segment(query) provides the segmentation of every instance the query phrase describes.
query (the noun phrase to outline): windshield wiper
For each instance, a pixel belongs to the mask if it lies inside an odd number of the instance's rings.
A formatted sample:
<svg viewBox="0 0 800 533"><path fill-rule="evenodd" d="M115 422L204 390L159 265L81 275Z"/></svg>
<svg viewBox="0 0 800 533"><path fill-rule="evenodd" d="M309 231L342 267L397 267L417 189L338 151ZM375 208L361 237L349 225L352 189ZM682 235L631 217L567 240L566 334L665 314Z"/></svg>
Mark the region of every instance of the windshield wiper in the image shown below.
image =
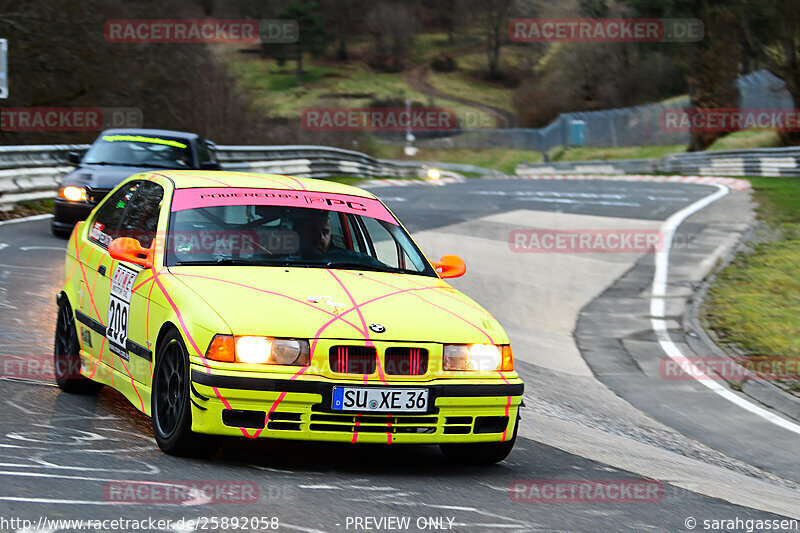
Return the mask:
<svg viewBox="0 0 800 533"><path fill-rule="evenodd" d="M141 166L147 168L157 168L161 169L180 170L193 170L189 167L177 166L170 166L157 164L155 163L144 162L137 165L137 166Z"/></svg>
<svg viewBox="0 0 800 533"><path fill-rule="evenodd" d="M238 258L221 258L216 260L184 261L176 261L175 266L184 266L188 265L205 266L253 266L276 267L312 267L313 265L304 262L284 261L260 261Z"/></svg>
<svg viewBox="0 0 800 533"><path fill-rule="evenodd" d="M373 271L380 272L389 272L398 273L403 272L399 269L387 266L383 267L375 265L367 265L363 263L342 261L329 261L323 264L327 268L352 269Z"/></svg>
<svg viewBox="0 0 800 533"><path fill-rule="evenodd" d="M274 266L269 263L266 263L262 261L258 261L238 258L221 258L216 260L188 261L177 261L176 266L192 265L203 266L216 266L220 265L245 266Z"/></svg>
<svg viewBox="0 0 800 533"><path fill-rule="evenodd" d="M107 166L114 166L137 167L141 167L142 165L134 163L130 163L108 162L107 161L93 162L86 161L83 163L87 164Z"/></svg>

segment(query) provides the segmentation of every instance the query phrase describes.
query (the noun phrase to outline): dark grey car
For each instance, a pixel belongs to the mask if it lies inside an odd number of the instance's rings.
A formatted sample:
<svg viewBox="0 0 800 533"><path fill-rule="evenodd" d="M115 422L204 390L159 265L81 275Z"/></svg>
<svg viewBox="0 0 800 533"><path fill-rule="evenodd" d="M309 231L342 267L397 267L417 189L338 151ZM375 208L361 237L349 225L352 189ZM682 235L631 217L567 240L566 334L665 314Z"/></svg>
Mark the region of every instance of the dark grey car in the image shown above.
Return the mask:
<svg viewBox="0 0 800 533"><path fill-rule="evenodd" d="M52 234L62 237L68 237L77 222L86 218L91 211L109 192L128 176L148 170L163 169L193 169L220 170L214 143L192 133L154 129L112 129L102 132L83 157L76 153L70 153L70 162L79 165L76 169L65 176L60 185L58 196L55 201L54 216L51 223Z"/></svg>

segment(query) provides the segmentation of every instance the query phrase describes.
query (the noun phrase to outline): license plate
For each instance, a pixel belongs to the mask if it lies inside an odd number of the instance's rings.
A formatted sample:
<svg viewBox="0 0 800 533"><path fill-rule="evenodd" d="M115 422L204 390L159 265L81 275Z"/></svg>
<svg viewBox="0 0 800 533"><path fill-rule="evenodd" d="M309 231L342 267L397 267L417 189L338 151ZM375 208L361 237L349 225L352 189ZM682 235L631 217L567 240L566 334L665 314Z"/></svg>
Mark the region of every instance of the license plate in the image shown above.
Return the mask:
<svg viewBox="0 0 800 533"><path fill-rule="evenodd" d="M344 387L333 387L333 394L332 409L339 411L393 412L426 412L428 408L428 399L429 393L428 389L376 388Z"/></svg>

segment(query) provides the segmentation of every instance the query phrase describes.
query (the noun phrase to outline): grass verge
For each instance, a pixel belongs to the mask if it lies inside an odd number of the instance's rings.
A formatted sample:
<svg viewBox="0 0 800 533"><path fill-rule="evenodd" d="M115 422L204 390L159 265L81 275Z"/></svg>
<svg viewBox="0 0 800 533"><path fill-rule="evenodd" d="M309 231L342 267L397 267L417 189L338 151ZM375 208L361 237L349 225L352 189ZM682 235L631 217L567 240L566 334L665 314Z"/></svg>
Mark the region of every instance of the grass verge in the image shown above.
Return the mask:
<svg viewBox="0 0 800 533"><path fill-rule="evenodd" d="M532 163L542 162L540 152L524 150L496 148L486 149L436 149L420 148L417 154L412 159L404 155L402 146L375 143L369 150L370 154L377 158L469 164L485 168L498 170L505 173L514 173L517 164L524 161Z"/></svg>
<svg viewBox="0 0 800 533"><path fill-rule="evenodd" d="M757 213L762 229L749 251L739 253L730 264L719 273L709 291L703 307L703 319L723 343L729 344L748 355L774 357L800 357L800 219L800 179L786 178L750 178L758 204ZM800 390L797 381L788 383L793 390Z"/></svg>
<svg viewBox="0 0 800 533"><path fill-rule="evenodd" d="M41 200L33 200L20 202L16 204L9 210L0 210L0 221L13 219L42 214L52 213L54 200L52 199L45 199Z"/></svg>

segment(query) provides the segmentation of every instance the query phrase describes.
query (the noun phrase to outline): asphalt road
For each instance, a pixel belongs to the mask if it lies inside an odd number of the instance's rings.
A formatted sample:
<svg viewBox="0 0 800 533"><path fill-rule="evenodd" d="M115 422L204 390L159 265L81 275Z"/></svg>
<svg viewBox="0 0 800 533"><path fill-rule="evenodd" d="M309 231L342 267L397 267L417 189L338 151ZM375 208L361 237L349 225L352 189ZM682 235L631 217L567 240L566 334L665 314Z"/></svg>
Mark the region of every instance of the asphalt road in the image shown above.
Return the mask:
<svg viewBox="0 0 800 533"><path fill-rule="evenodd" d="M704 520L742 520L776 520L797 514L775 512L764 493L780 504L797 499L796 436L748 423L746 418L731 427L726 446L719 446L720 406L693 406L694 425L656 414L675 395L651 386L648 402L629 392L619 395L598 379L575 346L572 331L580 310L631 269L646 267L650 258L616 253L600 259L508 253L508 231L530 214L531 225L555 220L608 221L607 228L626 223L657 226L672 214L715 190L705 186L663 183L472 180L443 187L413 186L376 189L431 256L447 251L465 256L468 274L453 283L497 315L512 337L519 371L527 385L518 444L509 459L495 467L465 468L448 465L434 447L373 447L231 440L209 461L178 459L161 454L152 438L149 420L108 387L96 397L66 395L46 381L0 380L0 531L24 530L13 518L31 520L36 527L42 517L92 520L201 519L193 529L174 524L150 530L227 530L207 517L277 518L277 522L265 521L255 531L276 523L286 531L432 530L483 531L688 531L694 518L700 531ZM65 242L50 236L47 220L0 225L0 357L46 356L52 352L56 293L60 284ZM649 481L662 487L657 499L627 503L538 503L514 501L508 491L520 480ZM196 501L179 504L120 504L108 492L122 480L156 483L227 481L255 489L255 501ZM750 446L758 437L775 454L767 461L755 461ZM703 425L715 428L713 440L704 436ZM519 311L528 300L536 311ZM515 263L537 255L535 264ZM569 294L560 282L570 279ZM78 529L49 526L49 531ZM548 345L536 344L549 334ZM591 332L581 342L592 342ZM397 527L408 518L408 528ZM630 357L620 348L619 358Z"/></svg>

